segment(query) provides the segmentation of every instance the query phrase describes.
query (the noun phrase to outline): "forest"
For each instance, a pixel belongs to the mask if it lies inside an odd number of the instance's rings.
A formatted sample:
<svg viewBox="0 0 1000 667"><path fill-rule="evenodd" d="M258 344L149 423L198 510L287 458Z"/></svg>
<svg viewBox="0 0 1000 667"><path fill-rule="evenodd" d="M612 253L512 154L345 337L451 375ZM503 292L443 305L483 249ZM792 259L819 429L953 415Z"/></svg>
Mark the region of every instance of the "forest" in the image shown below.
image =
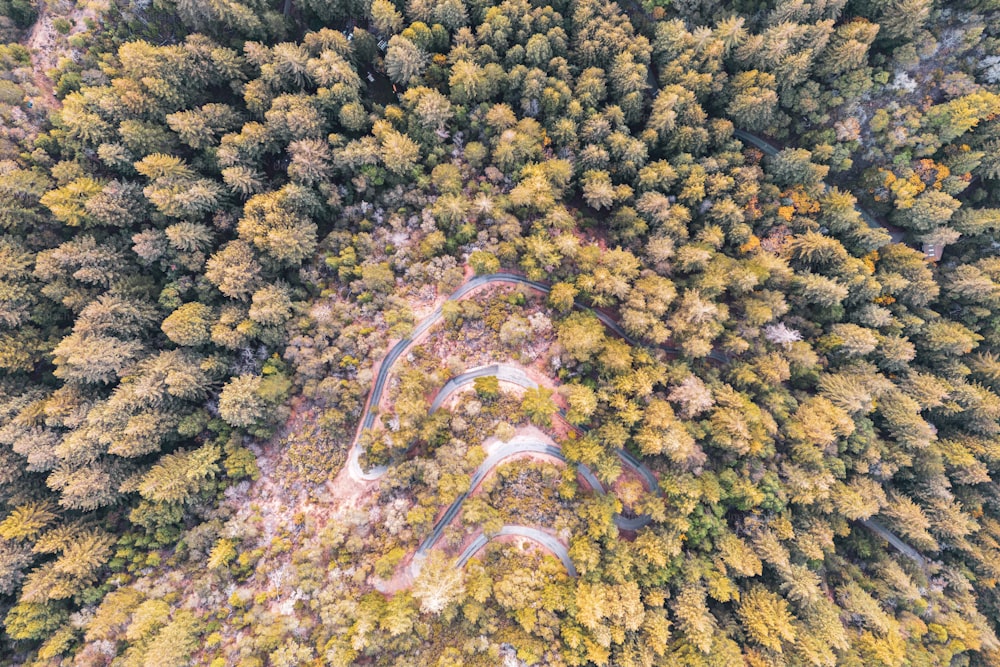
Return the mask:
<svg viewBox="0 0 1000 667"><path fill-rule="evenodd" d="M413 666L1000 667L1000 270L1000 0L162 0L0 0L0 665L154 667Z"/></svg>

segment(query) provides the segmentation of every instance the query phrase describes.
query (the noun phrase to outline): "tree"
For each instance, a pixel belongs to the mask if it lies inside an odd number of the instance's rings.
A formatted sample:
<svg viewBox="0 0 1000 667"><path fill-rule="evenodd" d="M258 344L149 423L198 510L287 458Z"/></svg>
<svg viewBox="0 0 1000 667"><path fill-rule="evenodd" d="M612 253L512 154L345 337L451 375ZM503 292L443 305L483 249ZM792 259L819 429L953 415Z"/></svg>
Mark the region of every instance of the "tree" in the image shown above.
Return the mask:
<svg viewBox="0 0 1000 667"><path fill-rule="evenodd" d="M471 253L469 259L469 263L473 268L477 275L485 275L498 272L500 268L500 263L496 256L490 253L478 250Z"/></svg>
<svg viewBox="0 0 1000 667"><path fill-rule="evenodd" d="M372 21L377 31L386 36L394 35L402 30L403 22L403 17L396 9L392 2L388 0L373 0L371 7L371 11Z"/></svg>
<svg viewBox="0 0 1000 667"><path fill-rule="evenodd" d="M494 374L475 378L474 383L474 388L477 396L485 400L494 400L499 396L500 390L498 379Z"/></svg>
<svg viewBox="0 0 1000 667"><path fill-rule="evenodd" d="M783 644L794 642L795 636L794 618L788 610L786 601L759 585L754 585L742 597L738 612L742 624L753 641L778 653L782 653Z"/></svg>
<svg viewBox="0 0 1000 667"><path fill-rule="evenodd" d="M738 73L732 80L730 98L726 111L736 125L752 132L760 132L772 127L777 112L778 100L776 89L776 80L773 75L755 70Z"/></svg>
<svg viewBox="0 0 1000 667"><path fill-rule="evenodd" d="M468 24L468 14L463 0L442 0L434 4L431 14L433 20L448 29L454 31Z"/></svg>
<svg viewBox="0 0 1000 667"><path fill-rule="evenodd" d="M33 540L45 529L51 525L57 518L54 507L50 503L40 502L30 502L14 508L0 523L0 536L6 540L15 541Z"/></svg>
<svg viewBox="0 0 1000 667"><path fill-rule="evenodd" d="M262 269L251 246L242 240L236 240L228 243L208 260L205 275L225 296L246 301L256 289L260 281Z"/></svg>
<svg viewBox="0 0 1000 667"><path fill-rule="evenodd" d="M400 35L394 35L389 40L385 58L386 72L395 83L406 85L416 78L422 75L427 65L427 55L409 39Z"/></svg>
<svg viewBox="0 0 1000 667"><path fill-rule="evenodd" d="M484 99L492 86L487 77L487 72L475 62L468 60L460 60L452 66L452 73L449 79L452 100L457 104L467 104Z"/></svg>
<svg viewBox="0 0 1000 667"><path fill-rule="evenodd" d="M673 610L678 629L682 631L688 640L703 653L708 653L712 648L712 639L717 630L716 620L707 607L705 589L700 583L685 584L677 595Z"/></svg>
<svg viewBox="0 0 1000 667"><path fill-rule="evenodd" d="M463 570L459 568L440 550L431 550L425 561L421 565L420 573L415 578L412 590L413 597L420 601L420 611L425 614L440 615L448 606L461 604L465 592Z"/></svg>
<svg viewBox="0 0 1000 667"><path fill-rule="evenodd" d="M712 407L714 403L711 391L700 378L692 374L687 376L684 380L670 391L668 399L681 405L680 413L685 419L689 419Z"/></svg>
<svg viewBox="0 0 1000 667"><path fill-rule="evenodd" d="M880 4L880 11L876 18L879 28L879 36L891 39L901 39L908 40L913 38L914 34L922 29L929 16L932 3L928 0L895 0L885 4Z"/></svg>
<svg viewBox="0 0 1000 667"><path fill-rule="evenodd" d="M784 188L800 185L814 189L821 185L823 180L829 171L829 167L815 164L811 161L812 155L808 150L786 148L779 152L769 160L769 172L775 183Z"/></svg>
<svg viewBox="0 0 1000 667"><path fill-rule="evenodd" d="M573 312L557 325L557 336L560 344L569 356L579 362L588 362L604 347L606 339L603 327L593 314L585 312Z"/></svg>
<svg viewBox="0 0 1000 667"><path fill-rule="evenodd" d="M252 196L244 207L244 214L238 225L240 238L256 247L267 258L281 265L297 265L310 255L316 247L317 226L310 216L320 206L313 192L297 184L287 184L279 191Z"/></svg>
<svg viewBox="0 0 1000 667"><path fill-rule="evenodd" d="M209 307L197 302L192 302L183 305L175 310L164 320L161 326L163 331L171 341L179 345L188 346L197 346L208 342L210 335L210 327L212 319L212 312Z"/></svg>
<svg viewBox="0 0 1000 667"><path fill-rule="evenodd" d="M5 628L12 639L19 640L38 640L43 639L65 622L69 615L63 606L50 603L44 604L21 602L11 608L4 620Z"/></svg>
<svg viewBox="0 0 1000 667"><path fill-rule="evenodd" d="M279 283L265 286L254 293L251 302L249 313L250 319L262 325L271 326L281 325L291 317L292 305L290 294L286 285Z"/></svg>
<svg viewBox="0 0 1000 667"><path fill-rule="evenodd" d="M262 380L261 376L245 374L234 378L225 384L219 398L219 413L228 423L235 427L248 427L255 424L266 416L266 405L260 395L261 384Z"/></svg>
<svg viewBox="0 0 1000 667"><path fill-rule="evenodd" d="M912 205L906 208L898 208L892 215L892 221L901 226L920 232L927 232L947 224L955 213L960 208L961 203L949 194L936 190L926 190L913 201Z"/></svg>
<svg viewBox="0 0 1000 667"><path fill-rule="evenodd" d="M92 216L88 214L86 204L91 198L99 195L102 191L102 184L88 177L81 177L60 188L51 190L41 197L41 203L49 208L54 216L68 226L77 227L93 227L96 222Z"/></svg>
<svg viewBox="0 0 1000 667"><path fill-rule="evenodd" d="M413 596L408 592L403 592L395 595L385 604L384 612L379 620L379 627L393 638L409 633L412 629L417 617L417 610L415 606Z"/></svg>
<svg viewBox="0 0 1000 667"><path fill-rule="evenodd" d="M188 661L193 653L198 649L199 624L194 614L186 610L179 610L173 613L173 617L150 641L146 648L143 660L143 667L155 667L168 664L182 664Z"/></svg>
<svg viewBox="0 0 1000 667"><path fill-rule="evenodd" d="M408 174L416 165L420 155L420 146L406 135L388 128L380 128L377 122L376 127L373 131L380 140L381 158L386 167L391 173L401 176Z"/></svg>
<svg viewBox="0 0 1000 667"><path fill-rule="evenodd" d="M643 338L655 344L661 344L667 341L670 335L669 329L663 324L663 320L671 303L676 295L676 290L670 280L647 270L634 284L622 308L622 324L630 335Z"/></svg>
<svg viewBox="0 0 1000 667"><path fill-rule="evenodd" d="M551 307L560 312L566 313L572 309L574 305L575 299L579 292L572 283L559 282L552 285L548 296L548 302Z"/></svg>
<svg viewBox="0 0 1000 667"><path fill-rule="evenodd" d="M176 503L186 501L208 487L220 470L218 463L221 453L217 445L207 444L197 449L187 451L183 450L165 455L143 476L138 488L140 494L147 500L164 503Z"/></svg>
<svg viewBox="0 0 1000 667"><path fill-rule="evenodd" d="M596 210L600 210L603 208L611 208L616 196L616 191L611 181L610 176L606 171L591 170L584 174L583 181L583 196L588 205Z"/></svg>
<svg viewBox="0 0 1000 667"><path fill-rule="evenodd" d="M551 426L551 415L556 412L556 406L552 399L552 391L543 387L539 387L526 390L521 405L521 411L533 423L540 426Z"/></svg>
<svg viewBox="0 0 1000 667"><path fill-rule="evenodd" d="M330 163L332 156L328 143L321 139L307 139L292 142L287 149L291 159L288 169L288 175L294 181L306 184L313 184L328 180L333 172L333 167Z"/></svg>
<svg viewBox="0 0 1000 667"><path fill-rule="evenodd" d="M598 405L597 396L593 389L583 384L572 383L563 385L560 389L569 406L566 417L570 423L579 426L588 422L597 409Z"/></svg>
<svg viewBox="0 0 1000 667"><path fill-rule="evenodd" d="M97 384L108 384L119 378L129 366L143 355L144 345L136 340L122 340L113 336L73 333L62 340L53 350L53 360L57 367L54 375L66 380Z"/></svg>

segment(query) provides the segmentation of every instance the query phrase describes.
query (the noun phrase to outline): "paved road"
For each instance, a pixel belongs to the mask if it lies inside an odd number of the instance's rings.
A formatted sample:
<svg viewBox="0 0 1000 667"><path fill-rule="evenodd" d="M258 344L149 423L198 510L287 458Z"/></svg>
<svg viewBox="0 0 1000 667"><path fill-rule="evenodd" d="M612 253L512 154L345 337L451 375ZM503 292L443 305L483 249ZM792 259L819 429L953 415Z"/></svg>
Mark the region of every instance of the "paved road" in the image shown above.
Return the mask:
<svg viewBox="0 0 1000 667"><path fill-rule="evenodd" d="M539 386L522 369L511 365L500 363L472 369L450 379L442 388L433 401L430 410L431 414L439 409L452 393L473 382L478 378L488 376L495 376L500 379L530 390ZM627 450L620 448L615 451L626 464L634 469L644 478L647 488L659 492L658 481L652 471ZM559 413L565 420L566 416L565 410L559 409ZM587 429L573 428L582 433ZM584 474L586 479L589 469ZM590 484L593 488L596 484Z"/></svg>
<svg viewBox="0 0 1000 667"><path fill-rule="evenodd" d="M416 326L411 334L394 345L381 363L360 424L348 454L349 473L355 480L375 481L387 472L386 466L379 466L367 472L363 471L359 462L361 433L374 425L375 416L389 373L396 362L411 345L442 318L442 309L440 305ZM513 273L500 272L473 277L447 297L446 301L458 300L487 285L503 283L521 285L546 294L552 289L545 283L534 281ZM927 561L921 554L872 519L861 523L883 537L904 554L922 564ZM645 478L649 488L659 490L658 482L652 472L627 451L620 449L618 454ZM591 311L604 326L631 344L636 345L642 344L627 334L614 318L600 311ZM760 138L737 129L736 136L751 143L770 155L776 154L778 149ZM616 516L616 523L621 528L633 530L649 524L649 517L643 516L631 518ZM436 541L447 522L454 518L467 494L465 494L447 511L452 512L447 521L437 527L430 544ZM725 364L729 361L728 355L714 350L708 357ZM857 208L868 224L882 226L869 212ZM661 346L667 353L680 353L677 348ZM521 379L520 370L509 375L514 381ZM574 306L580 309L588 309L582 304L576 302ZM586 479L588 475L581 468L581 472ZM593 488L604 488L598 483ZM572 567L571 561L567 569Z"/></svg>
<svg viewBox="0 0 1000 667"><path fill-rule="evenodd" d="M439 306L416 326L410 335L402 339L393 346L381 363L365 407L365 413L360 423L348 454L349 474L355 479L363 481L374 481L383 476L387 470L386 466L379 466L367 472L363 471L359 462L361 433L374 425L376 414L388 376L393 366L409 347L442 318L442 307ZM546 293L551 289L546 284L533 281L528 281L525 277L510 273L497 273L473 277L447 297L446 301L454 301L462 299L470 293L487 285L504 283L524 285Z"/></svg>
<svg viewBox="0 0 1000 667"><path fill-rule="evenodd" d="M486 545L490 539L503 536L514 536L524 538L533 541L558 557L566 569L569 575L575 577L577 572L566 547L556 538L548 533L532 527L516 525L505 525L495 535L487 537L484 533L479 534L473 542L469 544L459 557L456 563L457 567L464 567L468 560Z"/></svg>
<svg viewBox="0 0 1000 667"><path fill-rule="evenodd" d="M459 495L436 523L432 531L416 551L416 556L421 556L437 542L443 531L458 514L463 503L478 486L490 471L505 459L524 453L540 454L550 456L561 461L565 460L559 448L531 437L516 437L494 449L488 456L476 469L471 478L468 491Z"/></svg>
<svg viewBox="0 0 1000 667"><path fill-rule="evenodd" d="M437 523L431 534L421 545L416 553L423 554L437 542L443 531L457 515L464 501L478 486L489 472L502 461L518 454L532 452L546 455L565 463L566 459L559 448L530 437L517 437L500 446L478 467L471 480L469 491L461 495L449 508ZM456 391L481 377L494 376L525 388L534 388L538 386L521 368L505 364L494 364L469 370L449 380L435 398L429 411L434 412ZM915 549L874 519L867 519L858 522L884 539L902 554L922 567L926 567L927 559ZM658 481L651 470L626 450L618 448L617 452L622 459L645 479L647 487L659 493ZM615 523L622 530L636 530L648 524L651 519L645 515L631 518L616 514ZM589 467L580 464L579 472L591 489L602 494L607 490ZM486 537L480 536L482 544L471 552L473 553L486 544Z"/></svg>
<svg viewBox="0 0 1000 667"><path fill-rule="evenodd" d="M495 364L472 369L453 378L447 382L435 398L430 409L432 413L441 407L450 395L462 387L474 382L478 377L495 376L502 380L527 388L535 388L539 386L520 368L505 364ZM660 492L658 481L652 471L627 450L620 448L615 451L626 465L634 469L645 481L647 488L657 493ZM617 527L626 530L636 530L648 524L651 520L650 516L625 517L616 513L615 520ZM588 466L580 464L578 468L589 487L602 494L607 491ZM557 454L550 454L564 462L566 462L559 449ZM564 410L560 409L559 413L565 419L566 415ZM478 484L474 482L470 488L474 489ZM575 429L582 433L585 429Z"/></svg>
<svg viewBox="0 0 1000 667"><path fill-rule="evenodd" d="M439 306L416 326L410 335L402 339L393 346L381 363L365 407L365 412L348 453L348 466L350 477L360 481L374 481L382 477L387 471L386 466L378 466L366 472L360 467L360 434L374 425L376 414L389 374L394 364L423 334L440 321L443 307ZM472 292L491 284L512 284L524 286L545 294L550 293L551 287L546 283L530 280L521 275L505 272L474 276L446 298L446 302L460 300ZM628 335L617 321L608 314L590 309L576 301L573 306L582 310L590 310L606 328L633 345L643 345L640 341ZM721 363L727 363L729 359L724 352L713 350L708 358ZM668 346L661 346L667 353L680 354L680 349Z"/></svg>
<svg viewBox="0 0 1000 667"><path fill-rule="evenodd" d="M476 469L470 480L469 489L457 497L437 522L431 532L416 551L416 556L421 556L439 540L444 530L457 516L465 500L474 492L489 473L504 460L520 454L529 453L546 455L566 464L566 459L559 447L542 441L532 436L516 436L509 441L498 445ZM614 518L615 524L622 530L636 530L648 524L652 519L647 515L636 517L625 517L617 513ZM578 470L590 488L603 495L607 490L587 465L579 465Z"/></svg>
<svg viewBox="0 0 1000 667"><path fill-rule="evenodd" d="M880 228L885 230L889 235L892 242L899 243L903 243L905 236L905 232L897 227L888 225L880 221L869 211L856 204L855 208L861 216L865 223L871 228ZM765 153L770 156L776 155L780 149L764 139L743 130L735 130L734 135L742 141L753 145ZM824 188L829 189L829 185L824 183Z"/></svg>
<svg viewBox="0 0 1000 667"><path fill-rule="evenodd" d="M865 519L858 522L884 539L901 553L922 568L927 566L928 560L918 551L886 528L879 522L874 519Z"/></svg>
<svg viewBox="0 0 1000 667"><path fill-rule="evenodd" d="M495 364L471 369L448 380L435 397L430 407L430 413L436 412L450 396L457 390L474 382L477 378L494 376L501 380L529 389L534 389L539 386L521 369L515 366L504 364Z"/></svg>

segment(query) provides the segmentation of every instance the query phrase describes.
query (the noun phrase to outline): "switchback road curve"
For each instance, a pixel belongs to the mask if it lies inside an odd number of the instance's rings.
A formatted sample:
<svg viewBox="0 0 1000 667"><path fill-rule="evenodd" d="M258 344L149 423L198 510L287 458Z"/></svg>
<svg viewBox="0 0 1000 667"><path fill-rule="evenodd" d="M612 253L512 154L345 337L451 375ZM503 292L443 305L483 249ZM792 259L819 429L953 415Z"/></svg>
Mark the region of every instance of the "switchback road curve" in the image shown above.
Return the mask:
<svg viewBox="0 0 1000 667"><path fill-rule="evenodd" d="M354 437L348 455L349 474L352 478L362 481L374 481L382 477L387 471L387 466L379 466L366 473L360 466L360 436L363 431L372 427L387 379L395 362L425 333L442 319L442 307L438 306L416 326L411 334L397 342L390 350L381 363L365 407L365 412ZM479 289L492 284L511 284L524 286L544 294L551 292L551 287L546 283L530 280L518 274L500 272L473 277L447 297L445 301L456 301ZM914 549L876 522L870 520L861 524L884 538L902 553L922 566L927 560ZM596 310L591 310L599 321L608 329L631 344L642 345L639 341L628 335L617 321L606 313ZM625 450L620 450L621 457L643 475L651 489L659 489L653 473ZM737 129L736 136L753 144L769 155L777 154L778 149L761 139ZM728 362L728 356L714 350L708 358L724 363ZM867 223L883 226L868 212L858 208ZM649 522L645 516L627 521L644 522L635 526L637 528ZM680 351L672 347L660 346L669 353L676 354ZM575 308L590 310L583 304L576 302Z"/></svg>
<svg viewBox="0 0 1000 667"><path fill-rule="evenodd" d="M531 527L518 525L504 525L496 534L489 537L481 533L465 548L456 562L457 567L462 568L480 550L492 539L505 536L514 536L531 540L558 557L570 576L575 577L577 572L566 547L555 537L539 529Z"/></svg>
<svg viewBox="0 0 1000 667"><path fill-rule="evenodd" d="M470 479L469 489L456 498L437 522L431 532L417 550L416 555L420 556L433 547L440 538L445 528L453 521L460 511L463 504L495 467L505 460L521 454L537 454L547 456L566 464L566 460L560 448L532 436L517 436L507 442L499 444L476 469ZM617 527L624 530L637 530L651 522L650 516L627 517L616 513L614 520ZM606 493L606 489L590 468L579 464L578 469L588 486L594 491L600 494Z"/></svg>
<svg viewBox="0 0 1000 667"><path fill-rule="evenodd" d="M452 378L446 383L435 397L430 408L431 414L439 409L454 392L482 377L493 376L526 389L538 388L538 384L527 375L523 369L511 365L499 363L472 369ZM629 452L621 447L615 450L622 461L642 477L648 489L658 494L660 491L658 481L652 471ZM650 516L626 517L616 513L615 522L620 529L629 530L636 530L648 524L651 520ZM590 488L602 494L607 491L588 466L580 464L578 470ZM565 459L558 448L539 443L539 447L545 447L545 453L565 463ZM495 463L519 452L512 451L495 459ZM477 469L487 473L492 465L485 468L486 462ZM447 524L454 517L447 514L441 519ZM469 492L475 489L478 484L474 476ZM566 418L565 410L559 409L562 419ZM584 432L584 429L573 428L579 432ZM436 541L436 536L429 543Z"/></svg>
<svg viewBox="0 0 1000 667"><path fill-rule="evenodd" d="M378 466L366 472L360 467L360 435L374 425L377 410L389 375L395 363L420 337L442 319L442 306L438 306L428 316L421 320L410 334L396 343L389 351L381 363L364 408L365 412L360 422L348 453L349 474L355 480L367 482L381 478L387 471L386 466ZM500 272L473 277L447 297L445 301L457 301L477 290L492 284L509 284L520 285L547 295L551 290L551 286L543 282L533 281L515 273ZM633 345L643 345L640 341L630 336L613 317L599 310L592 310L583 304L575 302L575 308L592 312L603 325L615 334ZM725 364L729 359L723 352L713 351L708 358ZM660 347L668 353L679 354L681 350L667 346Z"/></svg>
<svg viewBox="0 0 1000 667"><path fill-rule="evenodd" d="M435 412L453 393L462 387L474 382L478 377L494 376L503 381L509 382L526 389L533 389L538 387L537 383L530 379L524 371L518 367L506 364L499 363L472 369L452 378L443 386L433 401L430 409L431 413ZM623 461L643 478L648 489L659 493L659 483L652 471L632 454L623 448L619 448L615 451ZM565 410L558 409L560 415L565 421L566 417ZM583 433L587 431L574 426L572 428L579 433ZM584 474L585 479L590 474L588 469ZM582 471L587 466L580 466Z"/></svg>

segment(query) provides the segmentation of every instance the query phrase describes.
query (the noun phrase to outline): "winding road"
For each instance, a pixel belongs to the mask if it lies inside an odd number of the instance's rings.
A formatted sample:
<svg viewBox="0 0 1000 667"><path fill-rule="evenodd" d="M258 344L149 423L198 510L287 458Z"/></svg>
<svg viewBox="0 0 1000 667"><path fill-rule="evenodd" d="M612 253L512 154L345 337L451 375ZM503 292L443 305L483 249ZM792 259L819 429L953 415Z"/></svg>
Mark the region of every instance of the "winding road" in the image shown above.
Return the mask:
<svg viewBox="0 0 1000 667"><path fill-rule="evenodd" d="M857 522L881 537L902 554L923 568L927 565L928 559L874 519L865 519ZM897 227L885 224L869 211L855 203L854 207L866 224L871 228L882 228L887 232L892 242L904 243L905 232ZM781 150L766 140L743 130L735 130L734 135L743 142L751 144L769 156L775 155ZM828 190L830 186L824 182L824 188Z"/></svg>
<svg viewBox="0 0 1000 667"><path fill-rule="evenodd" d="M442 306L438 306L428 316L421 320L410 334L393 345L381 363L372 388L365 405L365 412L357 430L348 453L349 476L358 481L367 482L378 480L387 472L387 466L378 466L365 473L360 464L360 436L366 430L372 428L388 377L395 362L420 338L442 319ZM460 300L476 290L494 284L511 284L523 286L544 294L551 292L551 286L543 282L533 281L514 273L499 272L473 277L446 298L445 302ZM641 342L629 335L613 317L599 310L593 310L581 303L573 302L576 309L591 311L605 327L632 345L641 346ZM723 352L713 350L707 357L721 363L727 363L729 359ZM659 347L670 354L681 354L680 349L668 346Z"/></svg>
<svg viewBox="0 0 1000 667"><path fill-rule="evenodd" d="M529 436L518 436L494 449L477 468L470 479L469 489L456 498L437 522L432 531L416 551L417 556L423 555L427 551L437 542L443 531L458 514L465 500L473 493L489 472L502 461L511 457L527 453L549 456L561 461L565 461L560 448ZM603 489L595 478L599 488Z"/></svg>
<svg viewBox="0 0 1000 667"><path fill-rule="evenodd" d="M472 369L452 378L445 384L435 398L430 409L431 414L437 410L455 391L473 382L477 378L488 376L495 376L500 380L509 382L527 389L537 388L538 384L534 381L520 368L506 364L499 363ZM659 483L652 471L632 454L623 448L619 448L615 451L625 463L644 478L647 488L659 492ZM593 484L587 476L592 474L586 466L581 466L581 471L590 486L603 489L595 476ZM558 412L562 418L566 419L566 411L560 408ZM578 432L583 433L588 430L572 426Z"/></svg>
<svg viewBox="0 0 1000 667"><path fill-rule="evenodd" d="M360 436L367 429L372 428L388 377L394 364L407 350L442 318L442 306L438 306L416 326L411 334L397 342L382 361L365 405L365 413L359 425L348 454L349 475L354 479L367 482L379 479L387 472L387 466L377 466L366 473L360 466ZM502 460L521 453L544 454L566 462L559 448L536 440L519 441L515 439L494 451L477 469L470 482L470 488L453 502L418 549L416 556L422 556L440 537L444 528L457 516L463 502L494 466ZM431 412L436 411L453 392L478 378L491 375L526 388L539 386L520 369L503 363L470 370L449 380L434 399L430 408ZM550 285L513 273L500 272L473 277L446 298L445 302L459 300L479 289L492 284L511 284L523 286L544 294L551 291ZM537 529L509 525L496 535L518 535L534 541L558 555L571 573L575 573L564 546L554 537ZM869 519L859 523L882 537L903 554L923 567L927 561L921 554L874 520ZM575 301L574 306L579 309L590 310L605 327L632 345L642 344L630 336L612 316ZM618 455L644 478L648 487L659 493L659 485L652 471L626 450L618 449ZM769 155L778 154L778 148L752 134L737 130L737 137L754 145ZM616 515L615 522L620 529L635 530L650 523L648 515L631 518ZM580 465L579 471L592 489L601 493L606 491L588 467ZM868 226L886 228L872 214L855 205ZM485 545L489 538L481 534L477 539L478 547L463 552L460 565ZM725 364L730 359L723 353L714 350L708 357ZM890 238L898 243L902 237L902 232L890 232ZM679 354L678 348L660 346L669 353Z"/></svg>
<svg viewBox="0 0 1000 667"><path fill-rule="evenodd" d="M493 469L503 461L515 456L527 453L548 456L566 464L566 459L559 447L532 436L517 436L493 449L484 461L478 466L470 479L469 489L456 498L437 522L431 532L417 550L416 555L420 556L433 547L440 538L444 530L458 514L464 501L471 495ZM651 517L644 515L636 517L626 517L617 513L613 518L617 528L624 530L637 530L651 522ZM590 468L580 463L577 469L590 488L600 494L606 493L606 489ZM637 468L646 468L640 464ZM651 488L658 489L657 485Z"/></svg>
<svg viewBox="0 0 1000 667"><path fill-rule="evenodd" d="M460 568L464 567L470 559L492 539L505 536L514 536L524 538L535 542L559 558L570 576L575 577L577 572L566 547L555 537L539 529L531 527L518 525L505 525L495 534L488 537L481 532L463 551L456 562L456 566Z"/></svg>
<svg viewBox="0 0 1000 667"><path fill-rule="evenodd" d="M905 232L898 228L879 221L875 215L855 203L854 207L866 224L872 229L881 228L887 232L892 242L903 243L905 236ZM733 131L736 137L745 143L751 144L769 156L775 156L781 149L764 139L743 130L737 130ZM824 182L824 187L827 191L831 187Z"/></svg>
<svg viewBox="0 0 1000 667"><path fill-rule="evenodd" d="M472 369L450 379L442 387L433 400L429 410L430 414L436 412L452 394L459 389L472 383L478 378L493 376L499 380L511 383L526 389L536 389L539 385L529 377L525 371L518 367L505 364L493 364Z"/></svg>
<svg viewBox="0 0 1000 667"><path fill-rule="evenodd" d="M454 392L474 382L477 378L491 376L527 389L537 388L538 384L520 367L499 363L472 369L450 379L442 388L433 401L430 410L431 414L440 408ZM659 483L652 471L627 450L619 447L616 452L626 465L634 469L644 479L647 489L660 493ZM648 524L651 520L650 516L627 517L617 514L615 520L617 527L626 530L636 530ZM590 488L602 494L607 491L591 469L583 464L578 464L578 470ZM530 450L550 455L565 463L566 460L559 449L551 445L538 444L547 448L546 450ZM494 465L504 458L529 450L511 450L496 459ZM502 444L500 449L510 448L517 438L513 438L509 443ZM479 484L474 475L469 493ZM560 416L565 420L566 416L565 410L559 409ZM587 430L573 427L577 431L583 433ZM477 469L477 473L492 457ZM488 472L490 465L484 472ZM450 522L450 517L445 523Z"/></svg>
<svg viewBox="0 0 1000 667"><path fill-rule="evenodd" d="M857 521L857 522L884 539L892 546L905 556L916 563L920 568L926 568L928 561L922 554L886 528L880 522L870 518Z"/></svg>
<svg viewBox="0 0 1000 667"><path fill-rule="evenodd" d="M415 554L414 562L419 562L440 538L444 529L457 517L463 503L495 467L504 460L521 454L530 453L548 456L565 463L561 448L532 436L519 436L497 446L478 467L471 477L469 489L458 497L435 524L431 533L421 544ZM522 368L508 364L499 363L471 369L450 379L435 396L430 408L431 413L437 411L457 391L473 383L478 378L491 376L527 389L539 387ZM565 546L549 534L519 526L507 526L495 536L516 534L533 540L557 555L570 572L574 572ZM924 569L928 561L924 556L874 519L866 519L857 522L881 537L902 554ZM624 462L645 478L647 488L660 492L658 481L652 471L627 450L619 448L617 452ZM651 522L650 516L626 517L616 513L614 520L617 527L624 530L637 530ZM492 538L480 533L464 551L457 562L460 568ZM579 463L578 471L592 490L602 495L607 490L588 466ZM561 416L565 419L565 411L559 409ZM526 530L534 531L530 534L522 534ZM534 539L542 534L545 539Z"/></svg>

